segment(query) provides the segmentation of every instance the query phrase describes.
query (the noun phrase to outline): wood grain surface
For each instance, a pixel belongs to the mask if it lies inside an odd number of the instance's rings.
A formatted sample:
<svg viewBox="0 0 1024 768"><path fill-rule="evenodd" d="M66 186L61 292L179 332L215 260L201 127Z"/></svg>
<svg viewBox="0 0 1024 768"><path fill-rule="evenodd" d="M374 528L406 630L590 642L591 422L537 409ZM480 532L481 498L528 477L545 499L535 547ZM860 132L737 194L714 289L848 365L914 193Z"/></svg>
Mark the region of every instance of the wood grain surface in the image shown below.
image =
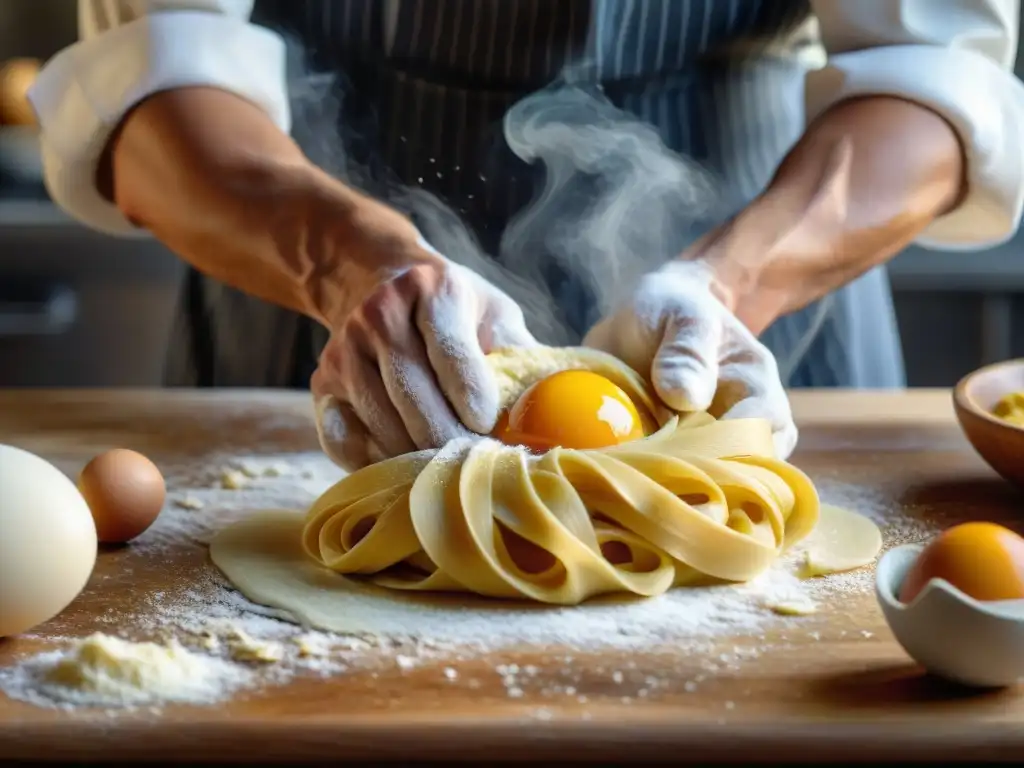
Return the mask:
<svg viewBox="0 0 1024 768"><path fill-rule="evenodd" d="M531 690L512 700L492 670L499 663L535 664L541 677L559 672L547 650L524 648L456 664L460 680L482 679L478 689L445 679L436 668L298 679L286 686L247 693L215 707L169 707L158 713L61 712L0 697L0 758L240 762L346 760L382 758L489 761L498 759L819 761L823 760L1018 759L1024 756L1024 694L1017 690L974 692L945 685L926 676L909 661L886 628L872 594L830 604L818 614L800 619L807 630L778 643L765 635L715 638L725 648L760 647L758 656L709 678L696 692L683 689L703 660L681 651L577 653L578 690L588 701L541 698ZM1021 531L1023 499L978 459L956 427L949 392L853 393L799 392L792 397L802 438L794 462L810 472L825 472L872 490L898 509L999 520ZM0 393L0 441L37 452L72 474L99 451L116 446L135 448L159 462L214 453L316 450L316 440L306 395L268 392L10 391ZM97 616L155 591L179 587L210 564L194 551L143 558L129 548L100 554L92 589L39 634L85 635L97 629ZM666 682L646 698L623 705L621 685L613 690L594 670L631 661L636 676L654 674ZM0 667L34 649L34 640L0 640Z"/></svg>

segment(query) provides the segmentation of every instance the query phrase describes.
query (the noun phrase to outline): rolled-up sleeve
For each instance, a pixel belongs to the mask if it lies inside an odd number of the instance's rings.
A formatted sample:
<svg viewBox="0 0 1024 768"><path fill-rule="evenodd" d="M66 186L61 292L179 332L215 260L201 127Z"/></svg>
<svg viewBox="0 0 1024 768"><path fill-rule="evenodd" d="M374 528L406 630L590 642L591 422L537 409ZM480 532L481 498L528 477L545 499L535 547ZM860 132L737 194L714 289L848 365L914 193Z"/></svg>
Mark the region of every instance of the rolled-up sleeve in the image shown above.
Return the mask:
<svg viewBox="0 0 1024 768"><path fill-rule="evenodd" d="M810 121L841 100L864 95L887 95L908 98L942 115L959 134L967 158L967 193L958 208L935 220L917 241L923 246L951 250L974 250L998 244L1012 237L1020 226L1024 197L1024 85L1011 73L1018 45L1020 0L811 0L829 58L825 67L809 73L806 85L806 115Z"/></svg>
<svg viewBox="0 0 1024 768"><path fill-rule="evenodd" d="M291 128L285 78L285 45L279 35L249 22L254 0L79 0L79 41L57 54L42 70L28 96L38 116L46 185L53 200L75 218L94 229L124 235L138 232L116 207L99 193L96 186L97 164L111 135L129 111L149 95L177 87L208 86L225 89L260 106L283 131Z"/></svg>

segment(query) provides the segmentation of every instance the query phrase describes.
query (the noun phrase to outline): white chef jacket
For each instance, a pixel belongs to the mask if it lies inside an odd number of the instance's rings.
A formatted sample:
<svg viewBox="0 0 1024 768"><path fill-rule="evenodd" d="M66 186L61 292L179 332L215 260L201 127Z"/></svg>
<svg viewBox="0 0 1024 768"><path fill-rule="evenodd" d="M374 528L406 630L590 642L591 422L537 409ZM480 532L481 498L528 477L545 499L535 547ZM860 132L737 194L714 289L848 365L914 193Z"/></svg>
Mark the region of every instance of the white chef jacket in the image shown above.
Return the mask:
<svg viewBox="0 0 1024 768"><path fill-rule="evenodd" d="M1020 225L1024 200L1024 85L1011 74L1018 41L1020 0L810 0L828 56L827 64L806 74L805 119L809 121L842 99L860 95L894 95L918 101L945 117L958 132L967 155L968 193L958 208L934 221L917 241L922 245L947 249L977 250L1008 240ZM53 200L85 225L113 234L130 235L139 231L95 188L97 162L112 132L133 106L154 92L182 86L211 86L225 89L260 105L283 131L291 128L285 81L285 45L278 34L249 22L254 0L79 0L80 41L59 53L44 68L28 95L40 118L46 184ZM393 36L395 1L387 0L389 7L386 47Z"/></svg>

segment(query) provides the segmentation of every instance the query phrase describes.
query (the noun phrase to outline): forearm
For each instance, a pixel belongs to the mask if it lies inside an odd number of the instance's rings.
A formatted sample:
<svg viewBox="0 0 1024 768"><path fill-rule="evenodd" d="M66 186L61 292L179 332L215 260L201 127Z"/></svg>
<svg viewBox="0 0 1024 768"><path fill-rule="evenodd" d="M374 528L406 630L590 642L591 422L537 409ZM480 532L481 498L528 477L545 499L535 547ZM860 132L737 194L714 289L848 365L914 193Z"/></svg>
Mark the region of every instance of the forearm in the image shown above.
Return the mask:
<svg viewBox="0 0 1024 768"><path fill-rule="evenodd" d="M801 308L896 255L940 215L954 208L963 193L965 162L955 130L934 112L908 101L887 97L870 97L839 103L813 123L783 162L764 194L688 256L705 256L719 275L718 294L755 333L759 333L778 317Z"/></svg>
<svg viewBox="0 0 1024 768"><path fill-rule="evenodd" d="M311 165L296 144L257 107L229 93L211 88L191 88L164 92L147 99L131 112L111 141L97 181L127 217L148 230L198 270L242 291L329 323L332 286L344 278L347 257L370 231L407 240L406 223L396 214L388 227L380 223L390 212Z"/></svg>

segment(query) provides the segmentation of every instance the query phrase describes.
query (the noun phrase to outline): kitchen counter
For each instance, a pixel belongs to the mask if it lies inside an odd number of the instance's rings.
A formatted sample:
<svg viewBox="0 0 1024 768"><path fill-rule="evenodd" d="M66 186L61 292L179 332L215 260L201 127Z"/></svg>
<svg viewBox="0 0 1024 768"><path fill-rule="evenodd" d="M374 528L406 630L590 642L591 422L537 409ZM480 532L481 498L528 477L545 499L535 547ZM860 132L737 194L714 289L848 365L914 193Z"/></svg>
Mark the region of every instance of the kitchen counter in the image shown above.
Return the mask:
<svg viewBox="0 0 1024 768"><path fill-rule="evenodd" d="M0 759L283 761L394 759L585 758L604 761L667 758L699 760L1006 760L1024 755L1024 696L1019 691L967 692L927 678L911 663L887 631L870 589L840 593L808 617L775 617L766 628L716 636L705 652L668 648L575 652L570 660L545 648L527 647L404 668L392 663L371 673L354 669L326 677L299 675L287 683L245 693L214 707L173 706L156 712L115 713L45 709L0 696ZM925 391L886 394L805 391L792 398L802 437L794 462L816 479L825 499L846 487L846 499L868 499L874 509L939 527L974 516L1022 529L1021 497L1001 481L975 456L955 425L948 391ZM295 392L89 391L0 391L0 441L35 451L71 474L99 451L116 445L140 450L165 467L234 455L305 456L318 450L308 398ZM55 638L117 631L132 636L142 631L130 623L111 625L108 617L144 596L186 590L212 568L202 548L167 548L159 554L131 547L102 552L90 586L66 612L30 637L0 642L0 666L11 665L26 654L50 647ZM501 664L537 667L537 680L512 697L495 671ZM627 669L626 679L660 679L645 695L613 685L598 670ZM572 695L541 684L556 679L568 664L575 672ZM710 672L707 662L736 652L734 660ZM171 497L179 490L169 474Z"/></svg>

